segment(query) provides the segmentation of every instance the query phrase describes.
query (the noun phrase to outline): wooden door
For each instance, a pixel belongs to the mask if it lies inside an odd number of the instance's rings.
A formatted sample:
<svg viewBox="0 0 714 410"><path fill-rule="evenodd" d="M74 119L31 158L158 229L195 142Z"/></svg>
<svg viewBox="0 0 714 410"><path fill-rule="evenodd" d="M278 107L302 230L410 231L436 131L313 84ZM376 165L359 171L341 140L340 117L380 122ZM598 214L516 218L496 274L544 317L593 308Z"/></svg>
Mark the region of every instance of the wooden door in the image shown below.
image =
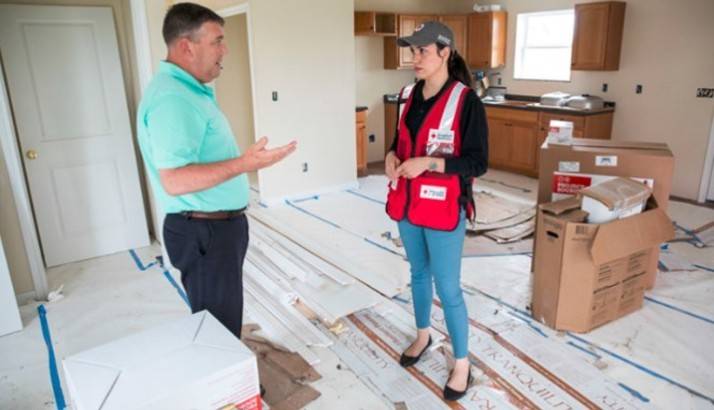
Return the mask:
<svg viewBox="0 0 714 410"><path fill-rule="evenodd" d="M511 132L506 121L498 119L494 119L488 118L489 136L489 163L493 165L507 165L509 161L509 151L511 144Z"/></svg>
<svg viewBox="0 0 714 410"><path fill-rule="evenodd" d="M454 48L458 51L460 55L465 57L467 54L468 20L468 15L447 15L445 16L440 16L439 21L449 27L452 31L454 35Z"/></svg>
<svg viewBox="0 0 714 410"><path fill-rule="evenodd" d="M608 26L609 5L606 3L594 3L592 4L579 4L575 6L575 21L571 63L571 68L576 69L601 69L604 64L606 53Z"/></svg>
<svg viewBox="0 0 714 410"><path fill-rule="evenodd" d="M490 67L492 36L492 13L475 13L469 15L468 28L468 33L467 44L468 42L467 61L469 67L473 69Z"/></svg>
<svg viewBox="0 0 714 410"><path fill-rule="evenodd" d="M8 85L31 198L46 264L52 266L149 245L147 225L119 56L112 9L105 7L92 7L0 5L0 47L5 65Z"/></svg>
<svg viewBox="0 0 714 410"><path fill-rule="evenodd" d="M528 171L535 171L536 165L537 133L537 128L535 124L531 123L510 122L505 125L509 129L510 137L510 162L512 166Z"/></svg>
<svg viewBox="0 0 714 410"><path fill-rule="evenodd" d="M400 37L412 35L417 27L426 21L437 20L437 16L433 15L399 15L399 35ZM400 68L410 67L413 66L413 55L409 47L399 47L399 64Z"/></svg>

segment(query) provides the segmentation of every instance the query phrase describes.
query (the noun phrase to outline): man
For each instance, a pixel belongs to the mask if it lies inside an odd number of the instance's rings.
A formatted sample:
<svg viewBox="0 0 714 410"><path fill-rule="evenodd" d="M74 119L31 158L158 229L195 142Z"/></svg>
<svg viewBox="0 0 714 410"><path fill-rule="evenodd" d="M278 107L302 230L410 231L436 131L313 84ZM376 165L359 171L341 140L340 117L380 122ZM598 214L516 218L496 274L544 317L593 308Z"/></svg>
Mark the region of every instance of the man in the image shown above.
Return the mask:
<svg viewBox="0 0 714 410"><path fill-rule="evenodd" d="M193 312L208 310L236 336L240 338L243 304L242 267L248 244L248 223L243 212L249 201L249 188L246 173L267 167L281 160L296 149L295 142L273 149L266 149L267 139L263 137L241 155L227 120L217 105L213 89L206 85L220 75L222 58L227 53L223 31L224 20L208 8L190 3L181 3L169 8L163 23L163 36L168 49L168 58L160 63L159 71L148 86L138 110L137 125L140 147L157 200L166 214L163 229L164 243L171 263L178 269Z"/></svg>

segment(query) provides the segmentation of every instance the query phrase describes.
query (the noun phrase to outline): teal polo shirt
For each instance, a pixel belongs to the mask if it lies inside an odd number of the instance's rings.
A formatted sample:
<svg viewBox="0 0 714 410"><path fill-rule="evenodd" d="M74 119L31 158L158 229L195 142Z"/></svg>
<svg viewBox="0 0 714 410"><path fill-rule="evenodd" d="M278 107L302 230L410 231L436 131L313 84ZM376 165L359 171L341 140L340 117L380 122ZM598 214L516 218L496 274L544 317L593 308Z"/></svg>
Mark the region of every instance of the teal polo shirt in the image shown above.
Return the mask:
<svg viewBox="0 0 714 410"><path fill-rule="evenodd" d="M171 169L193 164L211 163L238 157L240 153L229 123L219 108L212 88L200 82L181 68L169 62L161 61L158 72L151 81L145 92L138 109L137 118L138 141L156 198L165 213L174 213L184 211L202 211L207 212L239 209L247 206L249 198L249 183L246 175L242 174L206 190L177 196L168 195L160 182L159 169Z"/></svg>

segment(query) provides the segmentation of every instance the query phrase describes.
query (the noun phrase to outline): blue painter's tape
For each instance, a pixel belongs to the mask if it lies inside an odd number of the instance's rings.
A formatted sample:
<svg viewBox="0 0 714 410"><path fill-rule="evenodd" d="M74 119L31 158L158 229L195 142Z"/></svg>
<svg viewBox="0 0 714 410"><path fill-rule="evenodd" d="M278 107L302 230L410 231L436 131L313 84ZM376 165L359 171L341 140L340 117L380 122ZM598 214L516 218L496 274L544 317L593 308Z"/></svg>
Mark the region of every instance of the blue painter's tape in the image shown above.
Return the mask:
<svg viewBox="0 0 714 410"><path fill-rule="evenodd" d="M175 288L179 295L184 301L189 308L190 309L191 308L190 303L186 294L184 291L178 284L174 279L168 270L164 270L163 273L164 275L173 287Z"/></svg>
<svg viewBox="0 0 714 410"><path fill-rule="evenodd" d="M602 357L601 356L581 346L576 344L571 341L568 341L567 344L584 352L596 358L596 359L600 359Z"/></svg>
<svg viewBox="0 0 714 410"><path fill-rule="evenodd" d="M348 189L346 192L350 193L354 195L373 202L383 205L386 205L386 202L373 198L355 191Z"/></svg>
<svg viewBox="0 0 714 410"><path fill-rule="evenodd" d="M296 199L291 200L292 203L297 203L312 200L318 200L319 198L319 196L318 195L314 195L308 197Z"/></svg>
<svg viewBox="0 0 714 410"><path fill-rule="evenodd" d="M333 222L330 221L304 209L287 200L285 200L286 204L306 214L324 222L336 228L341 229L343 229L341 227Z"/></svg>
<svg viewBox="0 0 714 410"><path fill-rule="evenodd" d="M692 264L692 266L693 266L700 269L711 272L714 272L714 268L712 268L697 264Z"/></svg>
<svg viewBox="0 0 714 410"><path fill-rule="evenodd" d="M37 308L39 314L43 337L48 350L50 379L55 399L55 403L58 410L64 410L66 407L64 396L62 390L53 347L48 322L46 315L46 308L42 304Z"/></svg>
<svg viewBox="0 0 714 410"><path fill-rule="evenodd" d="M673 305L660 301L648 296L645 296L644 299L648 301L668 308L692 317L706 322L714 325L714 319L708 318L704 316L694 313Z"/></svg>
<svg viewBox="0 0 714 410"><path fill-rule="evenodd" d="M468 255L461 257L463 258L471 258L492 257L509 256L522 255L530 257L532 257L532 252L516 252L514 253L498 253L490 254Z"/></svg>
<svg viewBox="0 0 714 410"><path fill-rule="evenodd" d="M548 337L540 328L533 324L531 320L530 319L524 318L518 314L514 312L508 312L508 314L524 322L532 329L538 333L542 336L547 338Z"/></svg>
<svg viewBox="0 0 714 410"><path fill-rule="evenodd" d="M404 257L404 255L400 253L386 247L371 240L367 238L363 238L365 241L379 248L384 250L401 257Z"/></svg>
<svg viewBox="0 0 714 410"><path fill-rule="evenodd" d="M157 264L157 261L154 261L145 266L139 257L133 249L129 250L129 251L137 267L140 271L145 271L153 266Z"/></svg>
<svg viewBox="0 0 714 410"><path fill-rule="evenodd" d="M656 378L670 383L696 396L706 400L714 404L714 398L708 396L672 379L629 359L609 350L594 344L585 339L570 332L566 332L569 336L585 344L592 346L601 351L632 366L645 373Z"/></svg>
<svg viewBox="0 0 714 410"><path fill-rule="evenodd" d="M639 392L632 388L620 382L617 384L633 396L638 399L644 402L650 402L650 399L646 397Z"/></svg>
<svg viewBox="0 0 714 410"><path fill-rule="evenodd" d="M392 299L402 303L405 304L411 303L410 302L410 301L406 299L404 299L398 296L394 296Z"/></svg>

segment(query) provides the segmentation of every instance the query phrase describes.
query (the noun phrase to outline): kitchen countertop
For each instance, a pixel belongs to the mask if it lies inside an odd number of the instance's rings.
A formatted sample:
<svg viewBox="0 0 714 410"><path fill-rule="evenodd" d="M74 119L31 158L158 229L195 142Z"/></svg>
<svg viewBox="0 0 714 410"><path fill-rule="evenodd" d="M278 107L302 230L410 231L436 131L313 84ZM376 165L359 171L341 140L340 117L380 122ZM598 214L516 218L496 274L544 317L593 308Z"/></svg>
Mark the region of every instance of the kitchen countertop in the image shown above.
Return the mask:
<svg viewBox="0 0 714 410"><path fill-rule="evenodd" d="M605 108L594 110L583 110L565 107L543 106L539 104L540 97L511 95L507 95L506 100L502 102L490 101L482 101L485 106L492 107L499 107L532 111L539 111L563 114L585 116L611 112L615 112L615 104L611 102L605 102ZM398 94L385 94L383 98L384 103L389 104L397 104Z"/></svg>

